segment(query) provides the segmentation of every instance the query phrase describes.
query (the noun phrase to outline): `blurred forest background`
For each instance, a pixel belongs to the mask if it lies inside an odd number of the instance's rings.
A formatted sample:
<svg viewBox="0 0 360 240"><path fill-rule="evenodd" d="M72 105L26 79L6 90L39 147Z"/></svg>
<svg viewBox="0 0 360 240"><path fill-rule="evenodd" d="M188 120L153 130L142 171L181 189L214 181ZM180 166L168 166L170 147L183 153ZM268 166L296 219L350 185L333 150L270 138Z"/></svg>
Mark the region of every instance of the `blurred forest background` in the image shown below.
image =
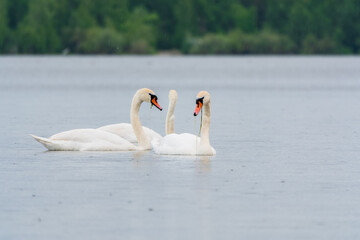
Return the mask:
<svg viewBox="0 0 360 240"><path fill-rule="evenodd" d="M150 54L166 51L172 53L195 54L360 54L360 0L186 0L0 0L0 53L11 54Z"/></svg>

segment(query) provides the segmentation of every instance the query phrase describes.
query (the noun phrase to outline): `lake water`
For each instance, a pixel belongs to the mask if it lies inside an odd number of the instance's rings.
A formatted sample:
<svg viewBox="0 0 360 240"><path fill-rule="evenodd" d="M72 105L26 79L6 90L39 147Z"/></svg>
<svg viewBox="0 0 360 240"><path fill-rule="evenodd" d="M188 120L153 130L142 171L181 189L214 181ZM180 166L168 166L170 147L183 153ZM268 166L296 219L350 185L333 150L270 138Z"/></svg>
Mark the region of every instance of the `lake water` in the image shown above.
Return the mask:
<svg viewBox="0 0 360 240"><path fill-rule="evenodd" d="M356 57L115 57L4 57L0 58L0 147L0 239L209 239L360 239L360 58ZM218 155L211 157L158 156L151 151L143 152L49 152L27 134L34 134L46 137L58 132L78 128L96 128L110 123L129 122L129 111L132 97L136 90L145 86L154 90L164 111L150 110L149 104L143 104L140 113L142 123L163 135L169 90L178 90L178 103L176 108L175 132L198 132L200 117L194 120L195 96L201 90L208 90L212 97L212 113L210 133L211 143Z"/></svg>

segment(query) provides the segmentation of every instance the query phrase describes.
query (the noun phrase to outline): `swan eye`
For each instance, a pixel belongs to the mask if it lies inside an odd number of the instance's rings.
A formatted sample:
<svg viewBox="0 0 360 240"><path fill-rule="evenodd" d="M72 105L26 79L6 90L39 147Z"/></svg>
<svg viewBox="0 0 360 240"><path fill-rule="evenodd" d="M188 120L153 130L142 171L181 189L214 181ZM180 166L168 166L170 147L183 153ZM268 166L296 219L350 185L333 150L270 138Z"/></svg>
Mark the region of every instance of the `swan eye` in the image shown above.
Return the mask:
<svg viewBox="0 0 360 240"><path fill-rule="evenodd" d="M202 106L203 105L203 101L204 97L196 99L196 105L199 107L200 102Z"/></svg>
<svg viewBox="0 0 360 240"><path fill-rule="evenodd" d="M151 102L154 98L157 102L157 98L158 99L156 95L149 93L151 100Z"/></svg>

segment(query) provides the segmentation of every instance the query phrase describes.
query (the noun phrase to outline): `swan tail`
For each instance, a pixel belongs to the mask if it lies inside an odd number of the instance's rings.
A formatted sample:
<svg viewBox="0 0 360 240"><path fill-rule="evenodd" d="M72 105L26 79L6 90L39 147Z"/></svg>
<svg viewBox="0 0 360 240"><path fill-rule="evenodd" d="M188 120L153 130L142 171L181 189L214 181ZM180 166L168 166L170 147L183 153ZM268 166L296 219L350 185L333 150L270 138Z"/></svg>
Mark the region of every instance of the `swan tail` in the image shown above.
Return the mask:
<svg viewBox="0 0 360 240"><path fill-rule="evenodd" d="M37 136L31 134L29 135L33 137L33 138L44 146L49 150L55 150L56 148L56 144L52 141L49 139Z"/></svg>

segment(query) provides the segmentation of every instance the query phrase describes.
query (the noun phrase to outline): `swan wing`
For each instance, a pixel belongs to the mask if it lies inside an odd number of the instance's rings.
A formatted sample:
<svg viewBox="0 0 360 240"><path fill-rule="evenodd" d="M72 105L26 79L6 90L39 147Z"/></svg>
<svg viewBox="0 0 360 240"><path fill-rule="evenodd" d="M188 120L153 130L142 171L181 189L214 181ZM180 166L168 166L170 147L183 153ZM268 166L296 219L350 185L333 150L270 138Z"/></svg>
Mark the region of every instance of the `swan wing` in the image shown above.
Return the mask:
<svg viewBox="0 0 360 240"><path fill-rule="evenodd" d="M132 125L128 123L120 123L118 124L114 124L108 125L98 128L98 130L100 130L115 134L123 138L132 143L137 143L137 140L135 135L133 129ZM145 127L143 127L143 129L150 142L155 139L160 139L163 137L162 136L153 130L149 128Z"/></svg>
<svg viewBox="0 0 360 240"><path fill-rule="evenodd" d="M150 142L154 140L158 140L162 139L162 136L160 134L153 130L149 128L145 127L143 127L144 131L148 138Z"/></svg>
<svg viewBox="0 0 360 240"><path fill-rule="evenodd" d="M112 124L103 126L99 128L96 129L104 131L114 134L115 134L125 139L130 142L135 143L137 142L137 140L132 127L131 124L127 123L121 123L117 124Z"/></svg>

